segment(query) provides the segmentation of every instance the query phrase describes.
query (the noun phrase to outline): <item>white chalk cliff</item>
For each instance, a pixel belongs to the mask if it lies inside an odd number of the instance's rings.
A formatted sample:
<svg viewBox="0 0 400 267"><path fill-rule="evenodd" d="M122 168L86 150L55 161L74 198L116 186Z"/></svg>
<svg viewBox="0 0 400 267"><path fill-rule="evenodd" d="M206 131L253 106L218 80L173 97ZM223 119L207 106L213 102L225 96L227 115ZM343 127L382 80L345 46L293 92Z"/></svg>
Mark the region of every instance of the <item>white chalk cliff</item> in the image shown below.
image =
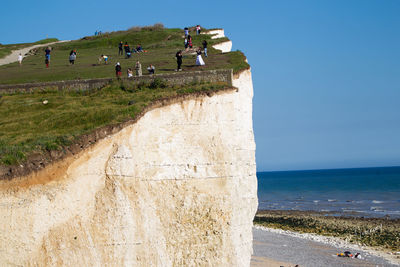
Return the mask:
<svg viewBox="0 0 400 267"><path fill-rule="evenodd" d="M222 53L230 52L232 48L232 41L228 40L217 44L212 46L214 47L213 48L220 50L221 50ZM212 36L211 39L214 39L221 38L225 37L224 30L222 29L217 29L215 30L211 30L205 33L213 35Z"/></svg>
<svg viewBox="0 0 400 267"><path fill-rule="evenodd" d="M254 141L252 123L252 102L253 92L251 72L247 70L233 78L233 85L239 89L217 93L212 96L196 97L154 109L148 112L137 122L102 140L83 152L29 176L0 182L0 266L249 266L252 249L252 221L257 208L257 190Z"/></svg>

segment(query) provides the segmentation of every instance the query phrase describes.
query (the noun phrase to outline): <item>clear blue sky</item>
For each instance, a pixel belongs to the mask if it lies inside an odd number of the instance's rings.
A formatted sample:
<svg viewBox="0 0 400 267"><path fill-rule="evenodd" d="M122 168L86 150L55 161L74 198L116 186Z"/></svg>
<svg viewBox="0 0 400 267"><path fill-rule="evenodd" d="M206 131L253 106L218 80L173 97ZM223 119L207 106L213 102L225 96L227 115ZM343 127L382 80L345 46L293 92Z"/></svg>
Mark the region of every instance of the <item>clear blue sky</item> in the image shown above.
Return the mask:
<svg viewBox="0 0 400 267"><path fill-rule="evenodd" d="M257 170L282 170L382 166L400 165L400 0L322 0L230 1L129 1L56 1L46 2L20 0L3 2L3 13L0 19L0 43L32 42L49 36L61 39L75 39L92 34L98 29L103 31L122 30L135 25L146 25L161 22L168 27L181 27L200 24L206 27L222 27L233 42L233 49L241 49L246 55L252 68L255 93L253 118L257 149Z"/></svg>

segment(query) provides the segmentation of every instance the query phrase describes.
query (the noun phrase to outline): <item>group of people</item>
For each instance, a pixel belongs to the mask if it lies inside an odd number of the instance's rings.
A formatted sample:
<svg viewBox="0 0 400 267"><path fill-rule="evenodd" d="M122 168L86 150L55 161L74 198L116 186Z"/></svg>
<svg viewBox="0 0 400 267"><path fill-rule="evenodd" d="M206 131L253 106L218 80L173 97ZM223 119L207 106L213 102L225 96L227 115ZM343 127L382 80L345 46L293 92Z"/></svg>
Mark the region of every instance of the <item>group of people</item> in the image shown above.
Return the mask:
<svg viewBox="0 0 400 267"><path fill-rule="evenodd" d="M132 53L136 53L145 52L140 44L137 45L136 48L132 48L132 50L131 50L129 45L126 41L124 45L122 41L121 41L118 46L119 52L118 50L118 55L123 55L123 51L125 51L125 54L126 58L130 58L132 54Z"/></svg>
<svg viewBox="0 0 400 267"><path fill-rule="evenodd" d="M123 77L122 76L122 67L120 63L121 62L117 62L115 66L116 77L119 78ZM136 76L138 77L142 76L142 66L140 62L138 60L135 65ZM155 66L151 64L147 67L149 74L155 74ZM127 77L129 78L133 77L133 72L132 68L128 68L127 71Z"/></svg>
<svg viewBox="0 0 400 267"><path fill-rule="evenodd" d="M175 56L177 60L177 67L176 71L182 71L182 68L181 68L183 61L183 57L182 50L179 50L176 54ZM205 63L201 56L202 52L200 47L196 52L197 56L196 57L196 65L200 66L204 66L205 64Z"/></svg>
<svg viewBox="0 0 400 267"><path fill-rule="evenodd" d="M45 53L45 62L46 68L49 68L50 64L50 62L52 49L49 45L49 47L46 47L44 51ZM69 56L69 61L70 65L74 65L75 61L76 61L77 53L75 49L74 49L70 51ZM22 64L22 60L23 58L21 54L19 54L18 59L20 65Z"/></svg>
<svg viewBox="0 0 400 267"><path fill-rule="evenodd" d="M126 58L130 58L132 53L136 53L145 52L140 44L131 50L127 41L124 45L122 41L118 44L118 55L123 55L125 51ZM204 66L205 63L202 57L202 54L204 50L204 56L208 58L207 51L207 41L203 39L202 45L203 51L200 46L196 51L196 60L195 64L199 66ZM193 49L192 38L189 33L189 28L185 27L184 29L185 39L185 50ZM183 55L182 50L179 50L175 55L177 62L177 67L176 71L182 71ZM51 47L47 47L45 50L45 60L46 68L49 68L50 61ZM74 65L77 57L77 53L75 49L70 51L69 56L69 61L70 65ZM141 63L137 61L134 68L136 72L136 76L142 76L142 68ZM121 65L118 61L115 66L116 75L119 79L122 75L122 69ZM99 58L99 64L104 61L104 64L107 64L109 57L103 54ZM151 64L147 67L149 74L155 74L155 66ZM133 71L130 67L127 70L127 77L133 77ZM196 35L199 35L201 31L200 25L196 25ZM22 55L20 54L18 58L20 65L22 64Z"/></svg>
<svg viewBox="0 0 400 267"><path fill-rule="evenodd" d="M189 28L185 26L184 30L184 34L185 36L184 43L185 51L189 51L188 50L193 48L193 41L191 36L189 32ZM200 46L196 51L197 56L196 57L196 65L201 66L205 65L205 63L201 55L202 55L202 50ZM180 50L176 53L177 65L177 71L182 71L182 60L183 56L182 55L182 50ZM202 44L205 58L206 57L208 57L207 52L207 46L208 44L206 40L203 40ZM198 35L201 33L201 29L200 25L197 25L195 29L196 29L196 35Z"/></svg>

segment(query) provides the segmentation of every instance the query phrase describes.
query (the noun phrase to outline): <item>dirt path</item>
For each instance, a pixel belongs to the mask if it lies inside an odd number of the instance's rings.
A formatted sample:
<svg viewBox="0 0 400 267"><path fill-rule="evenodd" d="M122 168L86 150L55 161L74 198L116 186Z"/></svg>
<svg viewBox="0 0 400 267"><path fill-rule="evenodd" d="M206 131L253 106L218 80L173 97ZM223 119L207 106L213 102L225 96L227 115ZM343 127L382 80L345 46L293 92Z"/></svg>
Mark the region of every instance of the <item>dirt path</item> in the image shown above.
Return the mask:
<svg viewBox="0 0 400 267"><path fill-rule="evenodd" d="M18 60L18 55L21 53L25 58L25 54L26 54L31 50L36 48L48 46L54 44L66 42L67 42L71 40L66 40L64 41L60 41L43 44L34 45L29 47L24 48L17 50L13 50L11 54L1 59L0 60L0 66L8 64L19 61Z"/></svg>

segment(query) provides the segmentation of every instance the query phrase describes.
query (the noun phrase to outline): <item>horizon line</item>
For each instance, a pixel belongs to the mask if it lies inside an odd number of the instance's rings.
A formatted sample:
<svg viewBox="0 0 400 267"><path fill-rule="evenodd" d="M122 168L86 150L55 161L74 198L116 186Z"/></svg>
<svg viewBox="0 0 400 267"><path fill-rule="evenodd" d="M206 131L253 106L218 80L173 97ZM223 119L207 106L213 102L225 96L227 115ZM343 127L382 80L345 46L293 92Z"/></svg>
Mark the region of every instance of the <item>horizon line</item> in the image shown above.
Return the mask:
<svg viewBox="0 0 400 267"><path fill-rule="evenodd" d="M365 169L384 168L400 168L400 165L395 165L397 166L383 166L365 167L360 167L336 168L332 168L314 169L305 169L287 170L274 170L268 171L264 170L258 171L257 169L256 173L267 172L298 172L305 171L303 172L310 171L319 171L338 170L348 170L361 169Z"/></svg>

